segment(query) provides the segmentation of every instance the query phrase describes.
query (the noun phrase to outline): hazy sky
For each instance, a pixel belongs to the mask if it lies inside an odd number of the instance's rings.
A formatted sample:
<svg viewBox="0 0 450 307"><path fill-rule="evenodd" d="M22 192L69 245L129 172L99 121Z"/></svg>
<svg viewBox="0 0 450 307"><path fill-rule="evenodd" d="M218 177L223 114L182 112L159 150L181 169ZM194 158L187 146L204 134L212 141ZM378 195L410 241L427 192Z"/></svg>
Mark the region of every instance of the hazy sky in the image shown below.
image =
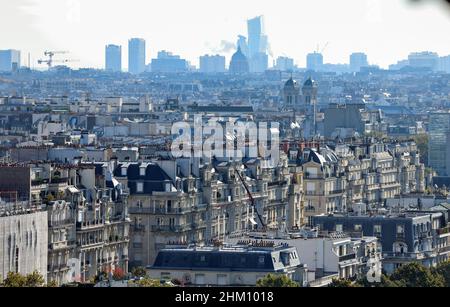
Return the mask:
<svg viewBox="0 0 450 307"><path fill-rule="evenodd" d="M15 0L0 0L0 49L14 48L23 50L23 64L26 64L26 53L31 52L33 65L45 50L70 50L70 57L81 61L70 66L104 67L104 46L108 43L123 45L123 65L127 67L127 40L131 37L141 37L147 40L147 62L156 55L158 50L167 50L186 58L197 66L199 54L220 53L226 55L228 61L232 51L226 48L230 43L235 43L239 34L247 35L246 19L264 14L266 21L266 29L274 56L283 55L293 57L299 66L305 66L306 54L329 42L329 47L324 51L325 63L347 63L349 54L355 51L368 52L370 63L385 67L399 59L406 58L409 52L429 50L444 55L450 54L450 39L448 33L450 26L450 12L437 4L410 5L406 0L196 0Z"/></svg>

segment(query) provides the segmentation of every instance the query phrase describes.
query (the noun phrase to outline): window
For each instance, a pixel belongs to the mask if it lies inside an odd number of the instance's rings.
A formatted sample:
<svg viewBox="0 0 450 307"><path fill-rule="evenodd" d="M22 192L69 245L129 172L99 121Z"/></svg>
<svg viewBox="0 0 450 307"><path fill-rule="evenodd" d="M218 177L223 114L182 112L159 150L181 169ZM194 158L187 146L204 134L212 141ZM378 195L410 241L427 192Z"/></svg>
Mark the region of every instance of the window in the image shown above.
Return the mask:
<svg viewBox="0 0 450 307"><path fill-rule="evenodd" d="M403 225L397 225L397 234L404 234L405 230Z"/></svg>
<svg viewBox="0 0 450 307"><path fill-rule="evenodd" d="M138 183L137 184L137 193L143 193L144 191L144 184L140 182Z"/></svg>
<svg viewBox="0 0 450 307"><path fill-rule="evenodd" d="M140 170L140 176L142 176L142 177L146 175L146 168L145 167L141 167Z"/></svg>
<svg viewBox="0 0 450 307"><path fill-rule="evenodd" d="M126 167L122 167L121 171L121 175L123 176L127 176L127 168Z"/></svg>
<svg viewBox="0 0 450 307"><path fill-rule="evenodd" d="M341 224L336 224L336 232L343 232L343 225Z"/></svg>
<svg viewBox="0 0 450 307"><path fill-rule="evenodd" d="M373 231L374 235L381 235L382 231L382 226L380 225L374 225L374 227Z"/></svg>
<svg viewBox="0 0 450 307"><path fill-rule="evenodd" d="M258 262L260 265L264 265L265 263L265 257L264 256L260 256L258 260Z"/></svg>

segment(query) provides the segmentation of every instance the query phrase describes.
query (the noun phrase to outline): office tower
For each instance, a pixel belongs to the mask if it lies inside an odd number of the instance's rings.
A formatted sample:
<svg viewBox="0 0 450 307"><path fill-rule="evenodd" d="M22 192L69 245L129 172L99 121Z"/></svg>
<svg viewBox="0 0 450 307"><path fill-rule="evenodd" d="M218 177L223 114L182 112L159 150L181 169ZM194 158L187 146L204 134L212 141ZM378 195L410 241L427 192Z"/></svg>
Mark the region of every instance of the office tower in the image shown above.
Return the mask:
<svg viewBox="0 0 450 307"><path fill-rule="evenodd" d="M225 72L225 58L224 56L216 55L205 55L200 57L200 72L207 73L221 73Z"/></svg>
<svg viewBox="0 0 450 307"><path fill-rule="evenodd" d="M187 72L189 69L189 63L185 59L181 59L179 55L174 55L170 52L164 51L159 51L157 58L152 60L151 64L151 68L152 72L166 73Z"/></svg>
<svg viewBox="0 0 450 307"><path fill-rule="evenodd" d="M247 56L249 63L251 72L264 72L268 67L268 38L265 34L264 18L263 16L259 16L252 19L248 20L248 56Z"/></svg>
<svg viewBox="0 0 450 307"><path fill-rule="evenodd" d="M323 65L323 56L321 53L315 52L307 55L307 69L310 70L315 71L319 71L322 69Z"/></svg>
<svg viewBox="0 0 450 307"><path fill-rule="evenodd" d="M233 55L231 60L229 70L231 74L244 74L249 72L249 65L248 60L239 47L238 48L237 52Z"/></svg>
<svg viewBox="0 0 450 307"><path fill-rule="evenodd" d="M276 61L276 69L280 70L281 71L293 71L294 69L294 61L292 58L286 57L278 57Z"/></svg>
<svg viewBox="0 0 450 307"><path fill-rule="evenodd" d="M265 72L268 68L268 64L269 58L268 60L268 55L265 53L260 52L260 53L255 54L251 59L249 65L250 63L250 71L256 73L260 73Z"/></svg>
<svg viewBox="0 0 450 307"><path fill-rule="evenodd" d="M146 62L145 64L146 56L146 43L144 39L137 38L129 39L129 66L128 71L133 74L138 74L143 73L146 69Z"/></svg>
<svg viewBox="0 0 450 307"><path fill-rule="evenodd" d="M11 50L0 50L0 71L7 72L15 71L16 70L20 68L21 62L21 52L17 50L13 50L9 49Z"/></svg>
<svg viewBox="0 0 450 307"><path fill-rule="evenodd" d="M113 45L107 45L105 49L105 70L112 72L121 72L122 70L122 48L121 46Z"/></svg>
<svg viewBox="0 0 450 307"><path fill-rule="evenodd" d="M354 53L350 55L350 70L353 72L360 72L361 68L370 66L368 64L367 55L359 52L360 53Z"/></svg>
<svg viewBox="0 0 450 307"><path fill-rule="evenodd" d="M438 69L439 59L439 57L437 53L429 52L425 52L411 53L408 58L409 63L409 67L410 66L414 68L423 68L433 70L433 71Z"/></svg>
<svg viewBox="0 0 450 307"><path fill-rule="evenodd" d="M237 46L238 47L240 48L242 53L248 58L249 54L249 50L248 46L247 39L245 36L239 35L238 39Z"/></svg>
<svg viewBox="0 0 450 307"><path fill-rule="evenodd" d="M438 71L448 73L450 73L450 55L442 57L439 58L439 60Z"/></svg>
<svg viewBox="0 0 450 307"><path fill-rule="evenodd" d="M433 169L441 176L446 176L450 175L450 113L430 113L429 136L429 144L428 165Z"/></svg>

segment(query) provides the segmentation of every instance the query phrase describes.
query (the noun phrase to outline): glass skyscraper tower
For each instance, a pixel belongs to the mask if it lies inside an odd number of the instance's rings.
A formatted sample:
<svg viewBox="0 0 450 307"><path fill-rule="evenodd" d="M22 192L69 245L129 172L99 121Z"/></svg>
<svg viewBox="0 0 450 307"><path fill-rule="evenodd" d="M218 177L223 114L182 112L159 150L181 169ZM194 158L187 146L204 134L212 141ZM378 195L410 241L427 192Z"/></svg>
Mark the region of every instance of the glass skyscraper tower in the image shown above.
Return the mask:
<svg viewBox="0 0 450 307"><path fill-rule="evenodd" d="M133 74L139 74L145 72L146 68L145 59L146 61L146 43L144 39L138 38L134 38L129 40L129 62L128 71Z"/></svg>

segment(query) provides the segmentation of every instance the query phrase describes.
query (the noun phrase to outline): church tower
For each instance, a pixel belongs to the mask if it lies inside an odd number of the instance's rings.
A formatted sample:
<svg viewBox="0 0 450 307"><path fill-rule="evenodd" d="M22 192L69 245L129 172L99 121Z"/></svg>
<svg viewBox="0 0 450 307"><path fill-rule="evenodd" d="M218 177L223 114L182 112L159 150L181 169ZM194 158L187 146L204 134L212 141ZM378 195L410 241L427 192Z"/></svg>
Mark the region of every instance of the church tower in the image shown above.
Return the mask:
<svg viewBox="0 0 450 307"><path fill-rule="evenodd" d="M291 77L285 84L283 90L283 97L284 107L287 108L295 108L299 106L300 102L300 88L297 82Z"/></svg>
<svg viewBox="0 0 450 307"><path fill-rule="evenodd" d="M302 89L303 97L303 107L306 111L306 119L305 124L307 127L305 135L309 137L315 138L317 135L317 103L318 87L316 82L310 77L305 81Z"/></svg>
<svg viewBox="0 0 450 307"><path fill-rule="evenodd" d="M309 77L305 82L302 89L303 95L303 102L306 107L314 105L317 105L317 100L318 88L317 83Z"/></svg>

